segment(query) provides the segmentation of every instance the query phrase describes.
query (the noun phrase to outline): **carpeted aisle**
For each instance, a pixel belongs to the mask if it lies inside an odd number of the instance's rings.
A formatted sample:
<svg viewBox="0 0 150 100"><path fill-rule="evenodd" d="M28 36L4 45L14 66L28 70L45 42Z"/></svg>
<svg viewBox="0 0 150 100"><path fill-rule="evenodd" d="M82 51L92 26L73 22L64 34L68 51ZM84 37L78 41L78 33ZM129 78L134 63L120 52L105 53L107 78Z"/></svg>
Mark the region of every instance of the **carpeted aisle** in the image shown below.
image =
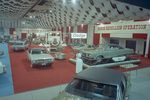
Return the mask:
<svg viewBox="0 0 150 100"><path fill-rule="evenodd" d="M69 62L68 60L71 56L72 57L74 56L69 53L72 52L71 48L67 47L65 47L63 53L66 53L66 60L55 60L54 64L51 66L38 66L34 68L31 68L30 66L30 62L27 61L27 56L26 51L23 51L15 52L9 49L10 60L11 64L13 80L14 89L14 93L24 92L26 91L38 89L53 86L68 83L72 78L75 74L75 65ZM36 45L32 44L31 47L39 47ZM56 55L54 54L50 54L54 57ZM9 43L8 47L10 48L11 45ZM68 50L65 51L65 49L66 49Z"/></svg>
<svg viewBox="0 0 150 100"><path fill-rule="evenodd" d="M0 96L11 95L9 94L14 94L13 82L12 78L11 67L10 62L8 49L8 45L6 43L4 44L0 43L0 50L3 50L4 51L4 55L1 55L0 58L0 62L2 62L4 66L5 65L6 65L7 71L7 73L3 75L0 75Z"/></svg>

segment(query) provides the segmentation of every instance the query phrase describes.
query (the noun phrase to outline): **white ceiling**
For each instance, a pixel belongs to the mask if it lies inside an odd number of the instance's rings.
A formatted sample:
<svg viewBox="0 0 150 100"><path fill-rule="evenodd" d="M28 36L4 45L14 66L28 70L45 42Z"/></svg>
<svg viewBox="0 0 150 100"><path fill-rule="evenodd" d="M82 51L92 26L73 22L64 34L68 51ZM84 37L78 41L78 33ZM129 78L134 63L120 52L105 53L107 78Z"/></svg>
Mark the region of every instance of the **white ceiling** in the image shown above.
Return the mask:
<svg viewBox="0 0 150 100"><path fill-rule="evenodd" d="M114 0L74 0L77 2L73 4L72 0L0 0L0 27L4 27L15 28L19 27L22 28L55 28L73 26L77 25L93 23L114 22L121 20L130 20L145 19L149 19L150 17L150 10L148 9L121 2ZM32 18L29 17L33 16L32 17ZM22 23L25 22L25 24Z"/></svg>

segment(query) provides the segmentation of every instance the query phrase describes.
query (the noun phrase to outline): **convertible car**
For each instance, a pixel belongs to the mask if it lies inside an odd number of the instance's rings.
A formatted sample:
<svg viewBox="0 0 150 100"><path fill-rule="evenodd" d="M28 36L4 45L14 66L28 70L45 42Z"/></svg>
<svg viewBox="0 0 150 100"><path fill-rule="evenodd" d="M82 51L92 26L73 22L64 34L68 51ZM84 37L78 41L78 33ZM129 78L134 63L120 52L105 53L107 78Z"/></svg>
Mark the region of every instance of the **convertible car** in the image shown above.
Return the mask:
<svg viewBox="0 0 150 100"><path fill-rule="evenodd" d="M99 63L105 60L106 61L108 61L110 59L113 61L121 61L125 60L128 55L134 53L133 49L124 48L118 45L112 44L99 44L96 49L90 50L92 49L84 49L79 52L83 55L82 56L83 61L90 61L96 64L97 63Z"/></svg>
<svg viewBox="0 0 150 100"><path fill-rule="evenodd" d="M10 49L16 51L21 50L25 50L29 48L29 44L27 42L21 41L17 41L14 43L15 44L11 46Z"/></svg>
<svg viewBox="0 0 150 100"><path fill-rule="evenodd" d="M53 57L49 54L45 48L31 48L30 50L26 52L28 57L28 59L31 63L31 67L34 67L34 65L43 65L50 64L50 65L54 63L54 57Z"/></svg>
<svg viewBox="0 0 150 100"><path fill-rule="evenodd" d="M67 86L64 91L61 92L58 96L53 98L52 100L128 100L130 88L130 77L129 73L125 73L115 70L104 68L96 67L92 67L84 70L75 75L72 80L71 80Z"/></svg>
<svg viewBox="0 0 150 100"><path fill-rule="evenodd" d="M0 50L0 55L4 55L4 51Z"/></svg>

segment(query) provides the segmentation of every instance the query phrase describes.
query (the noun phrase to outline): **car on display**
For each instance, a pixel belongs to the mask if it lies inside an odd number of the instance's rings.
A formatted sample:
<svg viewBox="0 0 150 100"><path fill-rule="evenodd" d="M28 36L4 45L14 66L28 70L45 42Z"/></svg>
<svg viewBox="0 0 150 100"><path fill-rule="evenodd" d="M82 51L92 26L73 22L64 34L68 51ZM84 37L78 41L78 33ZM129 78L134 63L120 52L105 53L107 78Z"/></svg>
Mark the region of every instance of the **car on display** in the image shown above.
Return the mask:
<svg viewBox="0 0 150 100"><path fill-rule="evenodd" d="M45 48L30 48L29 51L26 52L28 57L28 59L31 63L31 67L34 67L34 65L45 65L50 64L51 66L54 62L54 57L49 54Z"/></svg>
<svg viewBox="0 0 150 100"><path fill-rule="evenodd" d="M121 61L125 60L127 56L135 52L134 51L133 49L125 48L122 47L118 45L114 44L99 44L96 49L86 49L80 50L80 52L82 56L81 59L82 57L83 61L89 61L93 62L93 64L99 63L102 62L106 61L105 62L106 64L109 59L111 59L113 61Z"/></svg>
<svg viewBox="0 0 150 100"><path fill-rule="evenodd" d="M0 75L5 74L7 73L6 66L1 63L3 62L0 62Z"/></svg>
<svg viewBox="0 0 150 100"><path fill-rule="evenodd" d="M22 50L27 50L29 48L29 44L27 42L23 41L16 41L10 48L10 49L15 51Z"/></svg>
<svg viewBox="0 0 150 100"><path fill-rule="evenodd" d="M66 87L58 96L53 98L52 100L125 100L129 99L130 89L130 74L128 73L124 73L116 70L104 68L96 67L92 67L84 70L75 75L71 81L70 81Z"/></svg>
<svg viewBox="0 0 150 100"><path fill-rule="evenodd" d="M75 51L79 51L79 53L81 49L83 51L86 50L95 50L96 48L96 46L92 44L81 44L78 46L74 46L71 48Z"/></svg>
<svg viewBox="0 0 150 100"><path fill-rule="evenodd" d="M0 55L4 55L4 51L0 50Z"/></svg>
<svg viewBox="0 0 150 100"><path fill-rule="evenodd" d="M13 44L19 41L27 42L30 41L26 38L22 38L24 39L17 39L9 40L9 43L12 44Z"/></svg>

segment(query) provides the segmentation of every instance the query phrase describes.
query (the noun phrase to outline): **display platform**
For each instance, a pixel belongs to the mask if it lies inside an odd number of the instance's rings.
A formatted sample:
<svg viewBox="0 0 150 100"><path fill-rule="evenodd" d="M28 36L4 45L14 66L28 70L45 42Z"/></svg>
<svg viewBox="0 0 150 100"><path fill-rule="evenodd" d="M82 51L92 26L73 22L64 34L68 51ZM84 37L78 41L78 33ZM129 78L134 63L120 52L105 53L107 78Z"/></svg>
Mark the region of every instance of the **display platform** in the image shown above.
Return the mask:
<svg viewBox="0 0 150 100"><path fill-rule="evenodd" d="M115 62L110 62L103 64L92 65L85 63L83 63L83 67L85 68L94 67L113 67L118 66L123 64L134 63L140 63L141 61L139 59L129 58L125 61ZM72 63L76 63L76 59L75 58L71 58L68 60Z"/></svg>

